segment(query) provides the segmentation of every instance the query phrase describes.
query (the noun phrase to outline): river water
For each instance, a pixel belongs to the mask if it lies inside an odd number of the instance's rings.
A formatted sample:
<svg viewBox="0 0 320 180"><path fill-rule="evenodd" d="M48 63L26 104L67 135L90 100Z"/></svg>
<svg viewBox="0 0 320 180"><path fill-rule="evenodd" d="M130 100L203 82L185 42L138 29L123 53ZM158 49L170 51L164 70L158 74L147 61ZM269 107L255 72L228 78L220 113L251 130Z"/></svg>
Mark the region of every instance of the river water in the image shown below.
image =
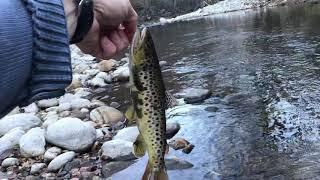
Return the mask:
<svg viewBox="0 0 320 180"><path fill-rule="evenodd" d="M189 87L198 87L210 89L213 93L211 97L201 104L185 105L177 107L168 111L168 122L179 122L182 128L177 137L184 137L195 145L195 149L188 155L171 149L169 155L188 161L194 165L191 169L167 171L170 179L196 180L209 179L320 179L320 5L290 8L284 7L270 9L252 10L209 16L201 19L153 27L152 31L160 60L169 62L164 68L163 74L168 90L174 93ZM143 173L145 164L141 159L135 164L114 175L112 179L139 179Z"/></svg>

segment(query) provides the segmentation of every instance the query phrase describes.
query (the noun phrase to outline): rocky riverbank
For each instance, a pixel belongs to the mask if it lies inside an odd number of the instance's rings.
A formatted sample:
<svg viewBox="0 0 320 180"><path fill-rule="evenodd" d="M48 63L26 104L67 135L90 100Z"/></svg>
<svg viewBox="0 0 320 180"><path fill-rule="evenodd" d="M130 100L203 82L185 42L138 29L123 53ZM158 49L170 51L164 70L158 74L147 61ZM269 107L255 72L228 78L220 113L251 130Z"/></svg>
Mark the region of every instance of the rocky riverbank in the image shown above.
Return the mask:
<svg viewBox="0 0 320 180"><path fill-rule="evenodd" d="M72 83L67 89L67 93L62 97L43 100L33 103L26 107L18 107L0 121L0 157L1 167L0 178L19 179L32 179L41 178L50 179L62 178L66 179L75 178L106 178L132 164L136 159L132 153L132 146L138 134L138 129L134 126L124 128L126 120L122 109L126 109L128 103L120 101L121 96L130 96L128 89L115 96L108 92L115 91L115 87L127 82L129 78L128 58L125 57L117 61L112 59L108 60L98 60L93 57L82 54L77 48L72 46L72 63L74 75ZM201 102L210 95L209 91L198 89L190 89L186 95L183 91L178 96L184 97L193 102ZM171 159L167 162L174 168L185 167L187 162ZM175 124L167 124L167 129L174 135L180 127Z"/></svg>

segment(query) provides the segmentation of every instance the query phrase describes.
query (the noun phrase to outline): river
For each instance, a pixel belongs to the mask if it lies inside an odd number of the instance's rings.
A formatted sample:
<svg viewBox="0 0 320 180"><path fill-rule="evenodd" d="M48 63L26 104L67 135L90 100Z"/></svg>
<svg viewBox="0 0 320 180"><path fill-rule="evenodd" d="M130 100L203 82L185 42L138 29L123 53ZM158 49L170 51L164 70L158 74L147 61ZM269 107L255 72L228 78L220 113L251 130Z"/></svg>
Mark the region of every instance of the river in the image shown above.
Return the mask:
<svg viewBox="0 0 320 180"><path fill-rule="evenodd" d="M213 93L211 97L201 104L185 105L177 107L168 111L168 122L180 122L181 130L177 136L186 138L196 146L190 154L185 154L171 149L169 155L174 155L193 164L193 168L182 170L168 171L169 178L178 180L227 179L320 179L320 21L320 5L301 7L282 7L269 9L249 10L209 16L200 19L152 27L152 31L160 60L169 62L164 68L163 74L167 87L173 94L187 87L198 87L210 89ZM139 179L144 171L145 163L141 159L135 164L114 175L112 179Z"/></svg>

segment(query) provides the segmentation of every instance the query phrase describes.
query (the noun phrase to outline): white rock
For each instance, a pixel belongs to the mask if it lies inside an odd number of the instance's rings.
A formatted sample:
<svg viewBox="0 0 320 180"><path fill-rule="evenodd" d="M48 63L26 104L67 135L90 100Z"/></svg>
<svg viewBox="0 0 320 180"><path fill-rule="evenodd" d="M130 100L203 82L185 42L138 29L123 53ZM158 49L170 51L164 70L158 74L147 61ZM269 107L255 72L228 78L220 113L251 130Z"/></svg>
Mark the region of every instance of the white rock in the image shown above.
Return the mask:
<svg viewBox="0 0 320 180"><path fill-rule="evenodd" d="M81 74L85 72L85 71L89 69L89 66L86 64L77 64L73 71L73 72Z"/></svg>
<svg viewBox="0 0 320 180"><path fill-rule="evenodd" d="M31 113L36 114L39 110L38 105L37 107L36 103L31 103L31 104L25 107L24 110L25 113Z"/></svg>
<svg viewBox="0 0 320 180"><path fill-rule="evenodd" d="M92 93L90 88L78 88L76 89L75 90L75 94L74 95L81 98L85 98L91 95Z"/></svg>
<svg viewBox="0 0 320 180"><path fill-rule="evenodd" d="M5 117L0 120L0 136L3 135L13 129L17 127L22 127L22 129L26 131L41 124L41 120L36 116L32 114L28 113L20 113L22 114L18 114L7 116Z"/></svg>
<svg viewBox="0 0 320 180"><path fill-rule="evenodd" d="M89 86L100 87L105 87L109 84L105 83L104 79L95 77L91 80L90 80L87 82Z"/></svg>
<svg viewBox="0 0 320 180"><path fill-rule="evenodd" d="M70 94L71 93L66 93L66 94L60 97L59 100L59 104L67 103L71 103L72 100L80 98L78 95Z"/></svg>
<svg viewBox="0 0 320 180"><path fill-rule="evenodd" d="M95 109L90 112L90 119L99 124L103 124L114 125L125 120L125 117L123 113L116 109L112 107L106 106L102 106Z"/></svg>
<svg viewBox="0 0 320 180"><path fill-rule="evenodd" d="M103 131L100 129L96 129L96 139L98 140L102 140L104 136Z"/></svg>
<svg viewBox="0 0 320 180"><path fill-rule="evenodd" d="M61 150L62 151L60 148L56 147L52 147L50 148L45 152L44 156L44 160L46 161L50 161L56 157L60 154L61 154Z"/></svg>
<svg viewBox="0 0 320 180"><path fill-rule="evenodd" d="M111 83L112 81L112 76L110 74L103 72L99 72L96 76L96 78L101 78L102 79L107 83Z"/></svg>
<svg viewBox="0 0 320 180"><path fill-rule="evenodd" d="M58 106L53 106L55 107L50 107L45 109L46 112L58 112Z"/></svg>
<svg viewBox="0 0 320 180"><path fill-rule="evenodd" d="M186 88L188 89L184 89L183 91L176 94L179 98L184 98L184 100L188 103L196 103L201 102L210 97L211 93L212 92L208 89L194 88Z"/></svg>
<svg viewBox="0 0 320 180"><path fill-rule="evenodd" d="M50 124L56 123L54 122L58 121L59 117L57 113L55 112L49 112L44 119L45 120L42 126L43 128L47 128Z"/></svg>
<svg viewBox="0 0 320 180"><path fill-rule="evenodd" d="M48 171L56 171L63 167L66 163L72 160L75 156L75 152L74 152L70 151L72 152L67 152L60 155L55 158L49 163L48 167Z"/></svg>
<svg viewBox="0 0 320 180"><path fill-rule="evenodd" d="M122 129L119 131L118 132L113 138L113 139L118 140L123 140L131 142L135 142L136 139L139 134L139 130L138 130L137 126L132 126L134 127L129 127Z"/></svg>
<svg viewBox="0 0 320 180"><path fill-rule="evenodd" d="M10 130L7 134L0 138L0 155L6 151L13 148L14 146L19 144L19 142L20 138L24 135L25 131L20 127Z"/></svg>
<svg viewBox="0 0 320 180"><path fill-rule="evenodd" d="M87 99L79 98L77 99L75 99L70 102L72 110L73 109L78 109L85 108L89 107L91 102Z"/></svg>
<svg viewBox="0 0 320 180"><path fill-rule="evenodd" d="M38 107L42 108L46 108L56 106L58 105L58 101L57 98L51 98L53 99L49 99L39 100L37 104L38 104Z"/></svg>
<svg viewBox="0 0 320 180"><path fill-rule="evenodd" d="M12 166L19 165L19 160L16 158L7 158L5 159L4 159L1 165L3 167L7 167Z"/></svg>
<svg viewBox="0 0 320 180"><path fill-rule="evenodd" d="M135 158L132 152L133 147L133 143L131 142L126 141L122 140L112 140L104 143L101 149L102 149L102 158L106 160L130 160L135 159Z"/></svg>
<svg viewBox="0 0 320 180"><path fill-rule="evenodd" d="M96 139L96 132L95 128L86 123L85 123L79 119L75 118L64 118L48 126L46 133L46 140L51 143L59 147L61 147L69 150L78 151L82 151L87 149L90 148L93 143Z"/></svg>
<svg viewBox="0 0 320 180"><path fill-rule="evenodd" d="M59 104L58 109L59 112L65 111L69 111L71 108L71 104L69 103L61 103L63 104Z"/></svg>
<svg viewBox="0 0 320 180"><path fill-rule="evenodd" d="M90 104L89 108L92 109L102 106L103 106L107 105L103 102L98 100L92 100L91 104Z"/></svg>
<svg viewBox="0 0 320 180"><path fill-rule="evenodd" d="M30 174L36 174L40 172L40 171L46 167L46 164L44 163L36 163L31 166Z"/></svg>
<svg viewBox="0 0 320 180"><path fill-rule="evenodd" d="M21 155L25 157L34 157L39 156L44 154L45 150L45 146L46 144L44 134L44 130L38 127L36 128L30 129L26 134L21 137L19 143Z"/></svg>
<svg viewBox="0 0 320 180"><path fill-rule="evenodd" d="M89 69L91 70L86 70L85 73L86 74L90 76L94 76L99 73L99 70L95 69Z"/></svg>
<svg viewBox="0 0 320 180"><path fill-rule="evenodd" d="M59 114L59 116L63 118L64 117L68 117L72 114L71 113L70 111L64 111Z"/></svg>
<svg viewBox="0 0 320 180"><path fill-rule="evenodd" d="M89 109L85 108L82 108L80 111L80 112L85 113L89 113L90 112ZM91 105L91 104L90 103L90 105Z"/></svg>
<svg viewBox="0 0 320 180"><path fill-rule="evenodd" d="M116 70L113 72L113 76L114 80L121 81L125 81L129 80L130 73L129 69L128 64L126 64L120 67Z"/></svg>

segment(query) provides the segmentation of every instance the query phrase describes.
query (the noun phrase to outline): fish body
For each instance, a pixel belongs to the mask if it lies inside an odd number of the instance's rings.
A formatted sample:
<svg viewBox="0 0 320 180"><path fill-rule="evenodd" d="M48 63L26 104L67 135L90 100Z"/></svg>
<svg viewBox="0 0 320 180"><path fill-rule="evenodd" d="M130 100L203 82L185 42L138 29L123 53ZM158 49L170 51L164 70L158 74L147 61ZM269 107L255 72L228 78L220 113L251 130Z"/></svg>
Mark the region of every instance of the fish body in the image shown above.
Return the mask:
<svg viewBox="0 0 320 180"><path fill-rule="evenodd" d="M144 180L164 180L168 179L165 165L164 156L167 148L166 137L166 118L165 114L166 106L166 92L163 80L162 79L161 71L158 58L151 35L148 29L144 28L141 33L137 31L133 39L130 51L130 58L129 63L130 69L131 93L133 104L133 109L140 134L134 144L134 154L139 157L143 156L146 150L149 158L145 172L142 178Z"/></svg>

